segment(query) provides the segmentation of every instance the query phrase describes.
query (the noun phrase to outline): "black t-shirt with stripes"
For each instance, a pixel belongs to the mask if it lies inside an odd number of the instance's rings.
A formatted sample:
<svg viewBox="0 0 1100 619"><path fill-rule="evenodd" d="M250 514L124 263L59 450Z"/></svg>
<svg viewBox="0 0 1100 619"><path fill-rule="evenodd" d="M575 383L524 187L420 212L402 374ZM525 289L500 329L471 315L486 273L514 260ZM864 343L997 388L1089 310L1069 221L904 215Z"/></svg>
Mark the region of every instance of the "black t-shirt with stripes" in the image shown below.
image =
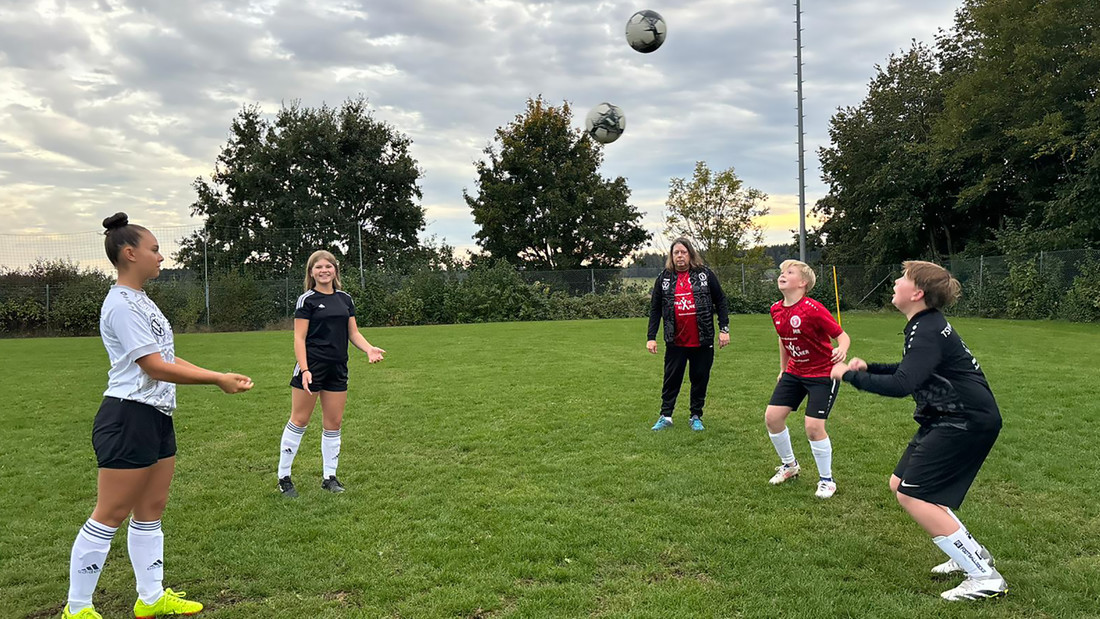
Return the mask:
<svg viewBox="0 0 1100 619"><path fill-rule="evenodd" d="M306 348L307 362L311 364L316 361L334 363L346 363L348 359L349 332L348 328L349 318L355 316L355 308L351 295L339 289L330 295L311 289L299 297L294 315L295 319L305 319L309 321L306 339Z"/></svg>

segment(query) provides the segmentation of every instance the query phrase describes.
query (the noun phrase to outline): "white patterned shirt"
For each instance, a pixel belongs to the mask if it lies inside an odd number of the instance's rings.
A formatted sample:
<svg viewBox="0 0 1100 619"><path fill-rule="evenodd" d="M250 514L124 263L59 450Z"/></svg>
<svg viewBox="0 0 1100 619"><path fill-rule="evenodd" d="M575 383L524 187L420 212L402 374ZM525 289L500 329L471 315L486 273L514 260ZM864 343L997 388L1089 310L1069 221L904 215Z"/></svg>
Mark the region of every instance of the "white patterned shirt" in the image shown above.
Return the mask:
<svg viewBox="0 0 1100 619"><path fill-rule="evenodd" d="M100 333L111 364L108 374L108 385L104 395L149 404L170 417L176 407L176 384L169 382L157 381L146 374L136 362L140 358L157 352L166 363L175 363L173 332L167 319L145 292L116 284L109 291L101 307Z"/></svg>

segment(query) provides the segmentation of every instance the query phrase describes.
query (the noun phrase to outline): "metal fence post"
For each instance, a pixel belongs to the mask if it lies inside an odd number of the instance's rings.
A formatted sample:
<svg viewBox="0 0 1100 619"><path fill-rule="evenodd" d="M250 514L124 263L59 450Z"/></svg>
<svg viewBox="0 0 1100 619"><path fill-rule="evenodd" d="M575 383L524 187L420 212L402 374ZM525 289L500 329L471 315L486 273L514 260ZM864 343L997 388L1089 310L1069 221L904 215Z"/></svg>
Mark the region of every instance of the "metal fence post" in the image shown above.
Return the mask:
<svg viewBox="0 0 1100 619"><path fill-rule="evenodd" d="M45 286L45 310L46 332L48 336L50 332L50 287L48 283Z"/></svg>
<svg viewBox="0 0 1100 619"><path fill-rule="evenodd" d="M363 270L363 250L361 233L362 231L362 222L357 220L357 229L358 243L360 288L361 290L365 288L365 278Z"/></svg>
<svg viewBox="0 0 1100 619"><path fill-rule="evenodd" d="M980 256L979 277L978 311L979 318L982 313L982 297L984 273L984 255Z"/></svg>
<svg viewBox="0 0 1100 619"><path fill-rule="evenodd" d="M595 269L590 269L591 289L592 294L596 293L595 273Z"/></svg>
<svg viewBox="0 0 1100 619"><path fill-rule="evenodd" d="M208 329L211 323L210 308L210 293L207 254L209 232L208 232L203 235L203 256L204 278L204 290L206 317L206 322Z"/></svg>
<svg viewBox="0 0 1100 619"><path fill-rule="evenodd" d="M746 296L745 295L745 265L743 262L741 265L741 287L742 297Z"/></svg>

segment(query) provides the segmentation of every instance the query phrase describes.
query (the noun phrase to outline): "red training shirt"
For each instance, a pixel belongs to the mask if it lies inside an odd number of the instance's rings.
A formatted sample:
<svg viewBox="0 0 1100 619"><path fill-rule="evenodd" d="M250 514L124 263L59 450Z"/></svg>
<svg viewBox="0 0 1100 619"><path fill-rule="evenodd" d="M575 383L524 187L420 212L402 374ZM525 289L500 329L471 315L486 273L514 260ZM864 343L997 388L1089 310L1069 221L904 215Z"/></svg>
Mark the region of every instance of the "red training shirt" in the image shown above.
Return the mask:
<svg viewBox="0 0 1100 619"><path fill-rule="evenodd" d="M805 377L829 377L832 366L831 356L833 350L831 338L837 338L843 331L830 312L819 302L809 297L805 297L789 308L781 300L772 306L770 311L773 323L780 338L789 355L789 360L785 371L796 376Z"/></svg>
<svg viewBox="0 0 1100 619"><path fill-rule="evenodd" d="M675 326L674 345L684 347L699 347L700 343L696 313L696 306L688 271L678 272L675 293Z"/></svg>

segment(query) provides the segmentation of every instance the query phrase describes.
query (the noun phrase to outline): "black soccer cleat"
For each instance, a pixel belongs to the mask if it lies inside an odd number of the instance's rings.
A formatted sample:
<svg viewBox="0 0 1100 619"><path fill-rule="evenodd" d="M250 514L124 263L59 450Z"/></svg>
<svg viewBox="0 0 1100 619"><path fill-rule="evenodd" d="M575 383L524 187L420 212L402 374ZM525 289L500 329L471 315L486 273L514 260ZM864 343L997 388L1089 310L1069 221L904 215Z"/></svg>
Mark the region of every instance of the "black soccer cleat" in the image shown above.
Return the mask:
<svg viewBox="0 0 1100 619"><path fill-rule="evenodd" d="M290 475L279 479L278 484L279 490L282 495L287 498L297 498L298 494L292 481L291 480Z"/></svg>
<svg viewBox="0 0 1100 619"><path fill-rule="evenodd" d="M329 476L328 478L323 480L321 485L322 489L334 493L341 493L345 491L344 486L339 482L335 476Z"/></svg>

